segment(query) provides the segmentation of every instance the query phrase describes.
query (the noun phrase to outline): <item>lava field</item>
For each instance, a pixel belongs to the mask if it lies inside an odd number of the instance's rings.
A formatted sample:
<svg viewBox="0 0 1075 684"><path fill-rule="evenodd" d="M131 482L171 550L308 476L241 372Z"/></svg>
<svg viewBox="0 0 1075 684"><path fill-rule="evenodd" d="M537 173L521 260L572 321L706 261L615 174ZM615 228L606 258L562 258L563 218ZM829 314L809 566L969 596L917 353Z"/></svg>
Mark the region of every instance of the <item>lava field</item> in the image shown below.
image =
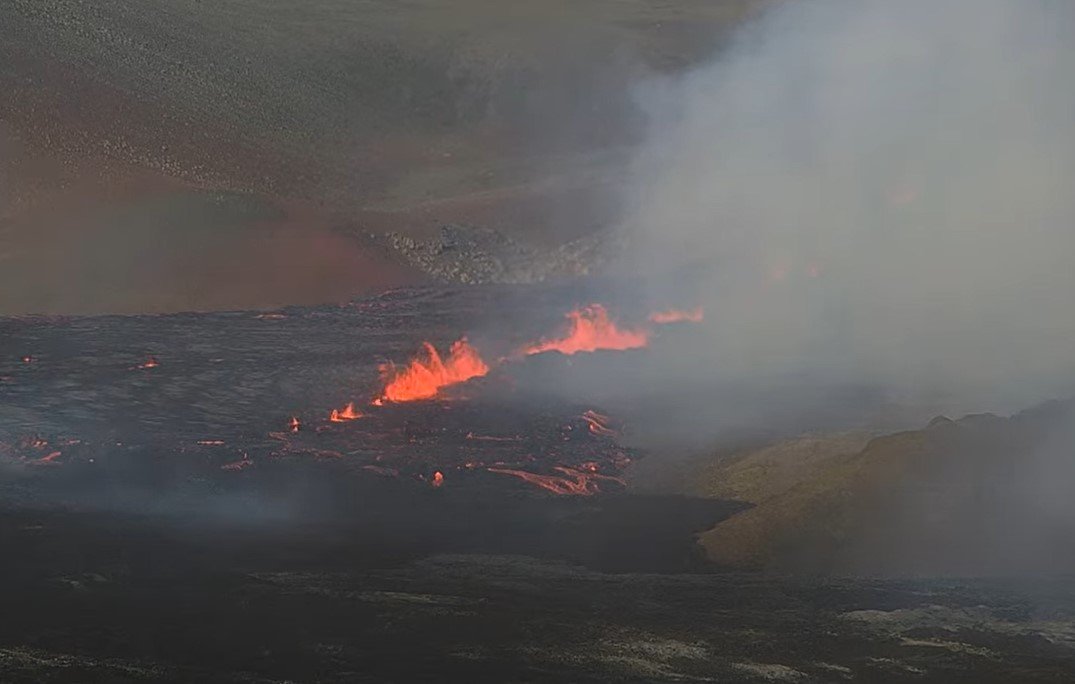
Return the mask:
<svg viewBox="0 0 1075 684"><path fill-rule="evenodd" d="M478 288L466 291L401 290L338 306L251 312L71 318L11 318L1 321L3 348L0 358L0 459L23 474L12 496L40 497L112 507L131 497L152 508L220 491L285 489L276 502L288 499L295 477L365 485L389 478L412 488L488 491L539 490L543 494L583 496L624 489L623 470L638 454L621 444L619 423L596 407L526 390L504 367L538 363L534 356L555 356L568 363L571 354L616 353L647 346L652 326L699 321L701 312L655 314L633 328L619 326L601 304L571 309L548 295ZM497 360L486 363L463 335L469 330L515 330L520 339L485 337ZM548 323L547 333L526 333L529 319Z"/></svg>

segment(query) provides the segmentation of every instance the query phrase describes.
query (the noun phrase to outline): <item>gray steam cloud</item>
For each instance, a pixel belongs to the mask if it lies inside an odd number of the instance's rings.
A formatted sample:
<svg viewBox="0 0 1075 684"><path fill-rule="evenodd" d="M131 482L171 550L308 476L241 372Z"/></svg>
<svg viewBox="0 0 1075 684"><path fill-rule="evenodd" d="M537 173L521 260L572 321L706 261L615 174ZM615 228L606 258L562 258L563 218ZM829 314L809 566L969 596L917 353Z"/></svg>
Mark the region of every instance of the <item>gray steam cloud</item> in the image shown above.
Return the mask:
<svg viewBox="0 0 1075 684"><path fill-rule="evenodd" d="M714 63L681 77L650 82L638 96L651 119L648 140L637 156L622 226L631 238L633 255L657 284L672 271L690 270L699 300L706 305L706 340L683 357L723 375L808 372L837 380L870 382L914 393L946 393L969 410L1007 410L1071 390L1075 357L1075 4L1064 0L803 0L778 4L744 29Z"/></svg>

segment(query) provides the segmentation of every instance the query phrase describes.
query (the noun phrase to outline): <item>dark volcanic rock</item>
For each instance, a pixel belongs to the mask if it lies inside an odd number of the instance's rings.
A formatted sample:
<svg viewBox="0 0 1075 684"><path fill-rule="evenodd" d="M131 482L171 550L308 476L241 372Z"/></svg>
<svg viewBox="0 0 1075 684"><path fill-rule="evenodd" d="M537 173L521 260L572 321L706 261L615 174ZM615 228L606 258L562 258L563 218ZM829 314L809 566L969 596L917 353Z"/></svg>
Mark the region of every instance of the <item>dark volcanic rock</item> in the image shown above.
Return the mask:
<svg viewBox="0 0 1075 684"><path fill-rule="evenodd" d="M382 236L371 236L375 241L385 245L406 263L443 282L467 284L498 283L522 284L543 282L549 279L579 277L601 272L618 248L617 241L606 233L588 236L571 241L552 249L542 249L519 243L496 229L454 224L443 225L437 237L425 240L417 239L395 232Z"/></svg>
<svg viewBox="0 0 1075 684"><path fill-rule="evenodd" d="M379 546L377 537L356 536L341 528L171 525L124 516L19 512L0 517L0 538L7 553L0 567L0 611L19 618L0 621L0 680L7 682L277 682L281 681L648 682L716 681L729 682L1071 682L1074 665L1071 582L1042 580L1034 583L813 581L747 574L611 574L517 555L457 554L412 558Z"/></svg>

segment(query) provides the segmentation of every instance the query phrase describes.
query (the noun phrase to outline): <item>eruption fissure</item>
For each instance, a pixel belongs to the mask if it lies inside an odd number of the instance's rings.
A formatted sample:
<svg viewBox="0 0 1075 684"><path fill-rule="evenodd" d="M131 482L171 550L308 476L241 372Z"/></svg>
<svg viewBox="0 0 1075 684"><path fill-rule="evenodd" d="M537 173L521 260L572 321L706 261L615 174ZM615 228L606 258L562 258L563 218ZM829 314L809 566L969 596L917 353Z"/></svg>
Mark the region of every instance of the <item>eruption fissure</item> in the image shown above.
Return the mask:
<svg viewBox="0 0 1075 684"><path fill-rule="evenodd" d="M384 388L371 404L382 407L386 402L398 403L436 398L444 388L487 375L492 367L464 337L451 344L447 358L442 356L431 342L423 342L421 353L401 369L390 363L381 367ZM550 338L525 346L518 355L523 357L553 351L567 355L604 350L618 351L648 347L651 334L650 328L624 328L614 322L603 304L592 304L566 313L569 328L561 337ZM703 310L699 307L687 310L671 309L653 313L647 318L651 324L660 325L683 322L697 323L703 320ZM333 423L363 417L351 403L342 410L333 410L330 419ZM500 359L498 363L510 362L512 357Z"/></svg>

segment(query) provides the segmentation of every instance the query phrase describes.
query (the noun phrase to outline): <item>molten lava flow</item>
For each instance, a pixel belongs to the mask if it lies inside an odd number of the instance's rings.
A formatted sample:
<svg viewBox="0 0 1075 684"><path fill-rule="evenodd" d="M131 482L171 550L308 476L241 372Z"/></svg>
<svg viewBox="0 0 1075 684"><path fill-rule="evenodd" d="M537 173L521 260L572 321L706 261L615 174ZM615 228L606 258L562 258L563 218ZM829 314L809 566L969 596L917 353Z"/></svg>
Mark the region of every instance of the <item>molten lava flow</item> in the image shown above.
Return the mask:
<svg viewBox="0 0 1075 684"><path fill-rule="evenodd" d="M443 485L444 477L441 471L434 471L431 481L431 486L434 488L439 488Z"/></svg>
<svg viewBox="0 0 1075 684"><path fill-rule="evenodd" d="M138 369L142 369L142 370L155 368L160 365L158 361L153 357L151 355L145 362L135 367Z"/></svg>
<svg viewBox="0 0 1075 684"><path fill-rule="evenodd" d="M46 464L53 463L58 458L62 455L62 452L57 450L58 451L53 451L48 454L37 459L36 463L42 464Z"/></svg>
<svg viewBox="0 0 1075 684"><path fill-rule="evenodd" d="M343 409L332 409L329 419L332 422L342 422L354 420L362 417L364 415L355 409L353 402L349 402ZM298 421L294 419L291 425L292 432L298 432Z"/></svg>
<svg viewBox="0 0 1075 684"><path fill-rule="evenodd" d="M290 432L295 433L300 432L301 424L297 417L292 416L288 423L288 427Z"/></svg>
<svg viewBox="0 0 1075 684"><path fill-rule="evenodd" d="M563 476L543 475L521 470L491 467L486 470L494 473L510 475L559 495L589 496L601 492L596 481L611 481L623 486L627 485L621 478L590 472L584 472L561 466L556 466L552 469L560 472Z"/></svg>
<svg viewBox="0 0 1075 684"><path fill-rule="evenodd" d="M607 310L599 304L593 305L567 313L570 322L567 334L561 338L543 341L524 350L525 354L529 355L552 351L557 351L563 354L570 355L581 352L591 352L599 350L623 350L644 347L648 344L649 332L644 330L621 330L609 317Z"/></svg>
<svg viewBox="0 0 1075 684"><path fill-rule="evenodd" d="M437 395L440 389L447 386L464 382L472 378L487 375L489 368L476 351L464 338L452 344L448 358L444 360L430 343L424 343L425 358L414 358L406 368L398 370L391 366L381 368L385 375L386 386L380 398L373 403L379 404L385 401L404 402L431 398Z"/></svg>
<svg viewBox="0 0 1075 684"><path fill-rule="evenodd" d="M587 410L581 417L587 422L589 430L592 434L609 437L614 437L619 436L617 432L609 427L610 418L592 410Z"/></svg>
<svg viewBox="0 0 1075 684"><path fill-rule="evenodd" d="M698 323L703 321L704 317L704 311L702 307L697 307L690 310L679 310L673 309L652 313L649 318L650 322L660 325L681 322L687 322Z"/></svg>

